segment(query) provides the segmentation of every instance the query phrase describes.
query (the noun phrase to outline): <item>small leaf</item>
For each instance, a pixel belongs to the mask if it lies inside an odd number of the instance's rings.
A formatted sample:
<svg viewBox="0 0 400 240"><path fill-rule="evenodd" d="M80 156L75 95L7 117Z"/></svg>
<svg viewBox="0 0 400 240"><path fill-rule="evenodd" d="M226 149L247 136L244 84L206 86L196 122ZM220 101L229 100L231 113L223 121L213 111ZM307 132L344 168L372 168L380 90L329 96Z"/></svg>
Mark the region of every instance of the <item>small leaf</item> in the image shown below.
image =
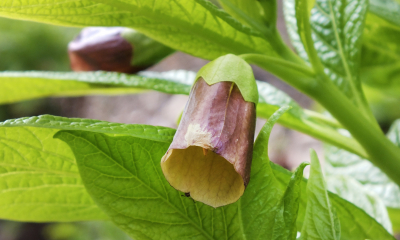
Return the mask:
<svg viewBox="0 0 400 240"><path fill-rule="evenodd" d="M311 151L311 164L310 177L307 184L307 206L303 226L301 232L301 239L329 239L336 240L340 239L340 234L339 221L330 202L326 189L326 185L319 162L318 158L315 151Z"/></svg>
<svg viewBox="0 0 400 240"><path fill-rule="evenodd" d="M297 233L296 221L298 216L299 204L301 197L301 185L303 178L303 172L304 168L309 164L307 163L302 163L296 170L293 174L282 198L276 209L275 222L265 224L273 224L274 226L272 239L277 239L275 240L283 239L292 240L296 239Z"/></svg>
<svg viewBox="0 0 400 240"><path fill-rule="evenodd" d="M284 192L284 186L280 185L275 177L273 172L269 164L270 162L268 155L268 143L270 134L274 125L281 116L288 111L289 107L282 107L270 117L270 118L264 125L256 139L254 147L251 176L251 180L244 194L239 201L241 208L241 214L243 221L243 229L248 239L270 239L272 235L273 224L268 224L268 222L274 222L274 214L275 208Z"/></svg>

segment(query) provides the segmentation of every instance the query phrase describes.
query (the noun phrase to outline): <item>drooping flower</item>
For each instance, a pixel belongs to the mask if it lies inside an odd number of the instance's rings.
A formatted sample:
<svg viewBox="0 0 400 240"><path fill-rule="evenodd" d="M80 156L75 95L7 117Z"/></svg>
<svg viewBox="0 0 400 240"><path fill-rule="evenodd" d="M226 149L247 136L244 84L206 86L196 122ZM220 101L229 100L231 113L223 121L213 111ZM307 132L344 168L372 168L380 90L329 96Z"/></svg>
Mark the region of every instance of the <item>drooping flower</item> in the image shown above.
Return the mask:
<svg viewBox="0 0 400 240"><path fill-rule="evenodd" d="M161 161L162 170L166 178L174 188L189 194L193 199L215 207L226 205L237 201L243 193L249 181L254 137L256 115L255 111L258 98L258 93L251 67L242 59L233 55L226 55L215 60L204 67L199 73L197 79L192 89L179 126L172 143Z"/></svg>

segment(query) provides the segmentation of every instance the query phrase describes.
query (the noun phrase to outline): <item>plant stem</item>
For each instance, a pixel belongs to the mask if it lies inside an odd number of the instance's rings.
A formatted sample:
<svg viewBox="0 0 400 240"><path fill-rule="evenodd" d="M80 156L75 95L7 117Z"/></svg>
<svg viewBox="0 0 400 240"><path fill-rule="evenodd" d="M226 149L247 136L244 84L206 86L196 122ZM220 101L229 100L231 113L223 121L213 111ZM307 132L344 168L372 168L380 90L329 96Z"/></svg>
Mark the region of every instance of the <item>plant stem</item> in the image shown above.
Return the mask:
<svg viewBox="0 0 400 240"><path fill-rule="evenodd" d="M285 44L279 33L276 28L275 29L271 29L268 36L268 40L271 45L275 51L280 56L284 59L291 62L302 65L305 65L305 61L302 59Z"/></svg>
<svg viewBox="0 0 400 240"><path fill-rule="evenodd" d="M330 81L323 78L308 70L307 66L295 64L296 68L288 68L288 64L282 65L278 62L275 63L261 55L253 54L241 55L245 59L249 62L256 64L266 70L279 77L289 84L306 94L318 102L330 112L352 135L361 145L367 153L370 161L388 175L396 184L400 186L400 148L394 145L372 121L357 107Z"/></svg>
<svg viewBox="0 0 400 240"><path fill-rule="evenodd" d="M332 82L318 82L313 88L307 89L306 93L317 101L327 109L352 135L365 149L369 156L369 160L383 171L395 182L400 186L400 149L387 139L381 130L376 128L372 122L341 92L337 88Z"/></svg>

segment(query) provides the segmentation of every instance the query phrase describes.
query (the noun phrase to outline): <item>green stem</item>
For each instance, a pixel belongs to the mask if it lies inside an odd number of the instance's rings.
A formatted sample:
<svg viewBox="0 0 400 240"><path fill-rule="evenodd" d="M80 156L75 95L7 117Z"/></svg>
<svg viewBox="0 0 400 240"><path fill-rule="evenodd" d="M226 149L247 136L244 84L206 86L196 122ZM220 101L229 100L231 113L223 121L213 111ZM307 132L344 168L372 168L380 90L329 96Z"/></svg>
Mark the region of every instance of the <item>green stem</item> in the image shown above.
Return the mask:
<svg viewBox="0 0 400 240"><path fill-rule="evenodd" d="M276 29L271 29L270 33L268 37L268 40L275 52L277 52L279 56L288 61L301 65L305 65L305 63L303 59L302 59L289 48L287 44L285 44L279 33Z"/></svg>
<svg viewBox="0 0 400 240"><path fill-rule="evenodd" d="M395 182L400 186L400 149L387 139L381 130L377 128L373 122L368 119L359 108L354 105L332 82L317 76L315 73L306 70L306 66L301 66L297 65L296 68L288 68L287 64L283 66L279 66L280 63L274 63L262 56L249 54L242 56L249 62L254 63L282 79L288 83L309 96L318 102L324 107L345 127L365 150L369 156L369 160L384 172Z"/></svg>
<svg viewBox="0 0 400 240"><path fill-rule="evenodd" d="M363 114L361 110L354 105L332 82L320 82L312 88L306 90L305 93L312 97L327 109L352 135L365 149L369 156L369 160L383 171L395 182L400 186L400 149L387 139L381 130L376 128L372 122Z"/></svg>

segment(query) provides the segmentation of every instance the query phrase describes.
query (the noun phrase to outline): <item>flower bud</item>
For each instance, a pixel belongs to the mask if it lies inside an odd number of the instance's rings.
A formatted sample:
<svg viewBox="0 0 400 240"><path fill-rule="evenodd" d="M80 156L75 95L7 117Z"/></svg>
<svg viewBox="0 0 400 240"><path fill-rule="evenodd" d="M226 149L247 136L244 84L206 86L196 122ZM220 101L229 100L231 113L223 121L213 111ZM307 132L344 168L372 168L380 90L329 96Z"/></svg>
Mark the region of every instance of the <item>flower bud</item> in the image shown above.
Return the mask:
<svg viewBox="0 0 400 240"><path fill-rule="evenodd" d="M232 72L227 73L227 78L210 85L206 81L216 82L211 76L223 76L220 71L224 71L220 60L228 60L222 57L210 63L207 73L199 76L192 89L179 126L173 140L167 152L161 160L161 166L164 174L169 183L176 189L185 193L189 193L193 199L214 207L226 205L237 201L242 195L249 181L255 128L256 112L255 102L245 100L239 87L231 78ZM252 87L255 82L251 67L241 59L232 55L226 55L230 58L234 57L234 62L239 61L244 67L233 71L245 71ZM244 81L239 81L241 86ZM222 61L228 64L230 61Z"/></svg>
<svg viewBox="0 0 400 240"><path fill-rule="evenodd" d="M95 71L99 70L129 73L134 73L149 67L156 63L168 55L173 52L173 50L147 37L142 34L131 29L119 27L89 27L82 30L80 34L72 41L68 44L68 51L72 70L77 71Z"/></svg>

